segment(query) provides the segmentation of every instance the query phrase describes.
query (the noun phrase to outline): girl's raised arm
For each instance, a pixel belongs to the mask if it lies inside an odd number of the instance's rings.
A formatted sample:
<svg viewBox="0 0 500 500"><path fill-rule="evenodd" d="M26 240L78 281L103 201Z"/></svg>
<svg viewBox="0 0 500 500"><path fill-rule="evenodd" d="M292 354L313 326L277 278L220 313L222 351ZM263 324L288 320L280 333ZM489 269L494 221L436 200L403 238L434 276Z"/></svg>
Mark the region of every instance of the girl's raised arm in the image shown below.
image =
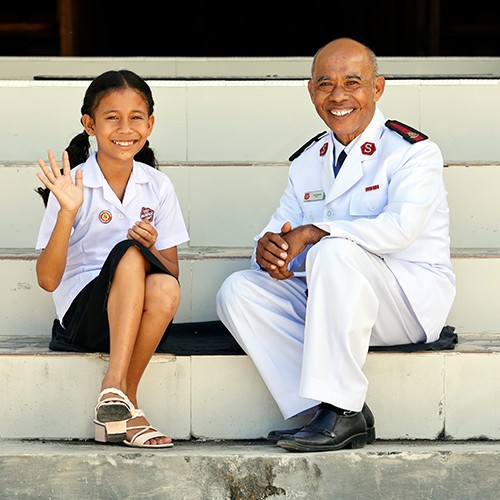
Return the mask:
<svg viewBox="0 0 500 500"><path fill-rule="evenodd" d="M63 275L66 264L69 240L73 223L80 207L83 202L83 190L82 171L77 169L74 183L70 173L70 165L67 152L63 153L63 166L62 173L55 159L53 152L49 150L48 154L49 158L50 169L42 159L38 159L41 170L37 175L41 182L53 193L60 205L60 209L58 213L56 223L46 247L42 251L38 258L36 267L37 279L40 287L47 291L52 292L57 288Z"/></svg>

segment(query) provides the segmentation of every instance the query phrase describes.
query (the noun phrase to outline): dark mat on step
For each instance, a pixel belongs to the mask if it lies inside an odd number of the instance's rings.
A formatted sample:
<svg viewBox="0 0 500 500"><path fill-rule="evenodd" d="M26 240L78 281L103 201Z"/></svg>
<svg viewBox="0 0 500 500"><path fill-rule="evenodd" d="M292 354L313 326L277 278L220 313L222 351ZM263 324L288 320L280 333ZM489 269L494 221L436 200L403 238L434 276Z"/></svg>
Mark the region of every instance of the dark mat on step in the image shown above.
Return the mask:
<svg viewBox="0 0 500 500"><path fill-rule="evenodd" d="M206 322L197 322L173 324L170 329L167 339L158 347L157 352L179 355L243 355L244 353L225 326L219 321L210 321ZM455 332L455 327L446 325L442 330L439 338L436 342L384 347L371 347L370 351L414 352L421 351L452 350L458 341L458 336Z"/></svg>

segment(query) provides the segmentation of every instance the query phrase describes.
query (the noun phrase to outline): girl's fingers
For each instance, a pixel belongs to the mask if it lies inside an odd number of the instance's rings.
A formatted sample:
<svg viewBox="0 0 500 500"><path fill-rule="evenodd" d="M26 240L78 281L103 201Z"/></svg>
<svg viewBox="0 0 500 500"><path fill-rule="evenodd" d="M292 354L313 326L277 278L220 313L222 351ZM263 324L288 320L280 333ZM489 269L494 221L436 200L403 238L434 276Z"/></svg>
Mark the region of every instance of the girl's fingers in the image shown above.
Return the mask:
<svg viewBox="0 0 500 500"><path fill-rule="evenodd" d="M57 162L52 150L48 150L48 156L50 167L46 164L44 160L40 158L38 159L38 163L46 179L51 183L55 183L58 178L62 176L70 177L70 166L69 157L67 151L63 151L62 161L63 165L62 172L60 167Z"/></svg>
<svg viewBox="0 0 500 500"><path fill-rule="evenodd" d="M49 188L53 183L47 179L48 178L41 173L37 172L36 174L39 179L45 186Z"/></svg>
<svg viewBox="0 0 500 500"><path fill-rule="evenodd" d="M63 171L64 175L70 175L70 166L69 157L67 151L65 151L64 150L62 159L63 163Z"/></svg>
<svg viewBox="0 0 500 500"><path fill-rule="evenodd" d="M38 163L46 179L53 183L55 180L55 178L51 171L47 166L43 160L39 158Z"/></svg>
<svg viewBox="0 0 500 500"><path fill-rule="evenodd" d="M150 223L143 221L137 221L134 227L139 229L143 235L143 237L147 238L151 237L155 242L158 234L156 230Z"/></svg>
<svg viewBox="0 0 500 500"><path fill-rule="evenodd" d="M53 173L56 178L60 175L60 168L58 165L54 155L52 151L50 150L49 149L48 154L49 160L52 170Z"/></svg>
<svg viewBox="0 0 500 500"><path fill-rule="evenodd" d="M76 171L75 180L75 185L80 188L83 188L83 173L82 169L80 169ZM69 172L68 173L69 175Z"/></svg>

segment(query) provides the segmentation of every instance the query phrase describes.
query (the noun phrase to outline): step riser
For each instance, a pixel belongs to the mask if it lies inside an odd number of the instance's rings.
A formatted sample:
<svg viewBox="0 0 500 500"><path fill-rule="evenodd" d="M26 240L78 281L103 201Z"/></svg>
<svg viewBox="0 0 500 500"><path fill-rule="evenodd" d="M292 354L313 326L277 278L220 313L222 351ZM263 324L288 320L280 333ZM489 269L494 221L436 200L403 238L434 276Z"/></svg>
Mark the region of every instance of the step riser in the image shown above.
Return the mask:
<svg viewBox="0 0 500 500"><path fill-rule="evenodd" d="M500 411L500 401L492 395L500 392L500 380L490 375L500 370L500 353L470 353L449 351L437 353L369 353L364 370L370 382L367 401L376 417L376 434L379 439L437 439L444 436L452 440L500 438L500 426L496 417ZM139 395L140 405L154 425L167 432L175 439L203 438L208 439L258 439L266 436L270 429L295 427L306 422L307 417L297 417L285 422L248 356L186 356L176 357L166 354L156 354L147 369L141 384ZM0 377L3 381L1 438L93 439L93 406L107 363L106 355L91 354L87 355L54 353L45 355L2 354ZM484 401L488 401L488 411L477 411L484 406ZM488 384L478 385L476 380L488 380Z"/></svg>
<svg viewBox="0 0 500 500"><path fill-rule="evenodd" d="M55 310L51 295L40 288L36 282L35 265L35 260L0 260L0 273L2 277L0 284L0 295L3 299L0 303L0 319L1 329L0 334L7 335L45 335L50 334L52 323L55 316ZM250 267L248 259L197 259L195 260L181 260L180 264L181 290L181 303L176 316L176 322L207 321L217 319L215 311L215 295L222 282L230 272Z"/></svg>
<svg viewBox="0 0 500 500"><path fill-rule="evenodd" d="M191 239L189 245L199 247L252 247L254 237L264 227L277 205L287 181L288 164L269 164L265 165L236 165L226 166L200 165L166 166L160 167L174 183ZM495 191L500 183L500 166L451 166L443 169L450 207L450 233L452 247L500 248L500 199ZM15 166L0 166L0 198L3 208L0 212L0 248L34 248L44 208L40 197L34 190L41 184L36 176L38 169L33 163Z"/></svg>
<svg viewBox="0 0 500 500"><path fill-rule="evenodd" d="M452 262L457 278L457 295L448 319L448 324L455 326L457 332L478 333L492 333L500 331L500 316L498 312L498 298L500 294L500 257L479 259L469 258L453 258ZM2 299L0 306L1 333L5 335L39 335L44 336L49 334L55 313L51 295L39 288L36 282L34 260L0 260L0 295ZM198 321L209 321L217 319L215 308L215 296L223 280L232 272L249 267L249 260L236 258L205 259L182 259L180 263L181 289L181 302L175 321L179 323Z"/></svg>
<svg viewBox="0 0 500 500"><path fill-rule="evenodd" d="M150 82L155 98L155 127L150 139L159 159L163 161L284 161L303 143L325 127L312 106L306 87L306 79L289 82L230 82L226 81L184 82ZM500 108L500 94L497 80L439 80L433 81L411 80L407 81L388 81L386 91L379 104L387 118L396 118L423 131L441 146L446 161L498 161L496 116L489 111ZM75 134L81 132L79 111L88 82L56 82L0 81L0 99L3 104L0 134L3 139L2 161L32 160L44 154L49 147L60 154ZM465 106L457 106L456 102L469 102L474 101L474 114Z"/></svg>

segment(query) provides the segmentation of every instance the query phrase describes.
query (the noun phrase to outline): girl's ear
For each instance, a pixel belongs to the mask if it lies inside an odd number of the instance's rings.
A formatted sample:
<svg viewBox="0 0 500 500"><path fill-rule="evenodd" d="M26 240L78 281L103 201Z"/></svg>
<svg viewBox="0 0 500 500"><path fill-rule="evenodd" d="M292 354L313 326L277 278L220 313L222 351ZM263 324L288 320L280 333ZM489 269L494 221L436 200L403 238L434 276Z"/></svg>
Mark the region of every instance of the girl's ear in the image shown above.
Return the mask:
<svg viewBox="0 0 500 500"><path fill-rule="evenodd" d="M150 115L148 119L148 137L152 132L155 120L154 115Z"/></svg>
<svg viewBox="0 0 500 500"><path fill-rule="evenodd" d="M95 135L94 128L94 120L87 114L86 114L82 116L81 121L82 124L85 130L89 136L93 136Z"/></svg>

